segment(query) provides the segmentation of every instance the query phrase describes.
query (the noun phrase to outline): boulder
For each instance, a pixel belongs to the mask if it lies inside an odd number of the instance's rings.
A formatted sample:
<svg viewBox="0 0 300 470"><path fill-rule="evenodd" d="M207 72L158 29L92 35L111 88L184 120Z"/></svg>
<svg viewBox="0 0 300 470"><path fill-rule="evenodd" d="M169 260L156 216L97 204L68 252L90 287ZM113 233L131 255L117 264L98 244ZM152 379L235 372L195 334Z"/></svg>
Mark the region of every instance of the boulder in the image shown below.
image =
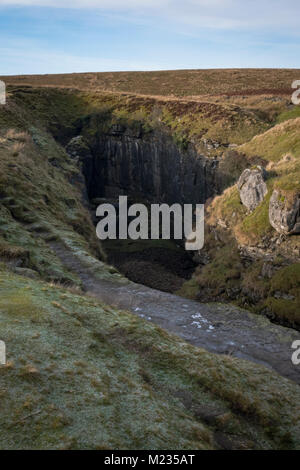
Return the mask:
<svg viewBox="0 0 300 470"><path fill-rule="evenodd" d="M275 189L272 194L269 205L269 217L270 223L275 230L280 233L289 234L300 233L300 194L296 192L292 191L282 191Z"/></svg>
<svg viewBox="0 0 300 470"><path fill-rule="evenodd" d="M265 182L267 175L266 171L260 166L256 166L255 168L249 169L245 169L241 175L238 181L237 185L239 190L241 202L251 211L252 211L262 202L268 191L267 186Z"/></svg>

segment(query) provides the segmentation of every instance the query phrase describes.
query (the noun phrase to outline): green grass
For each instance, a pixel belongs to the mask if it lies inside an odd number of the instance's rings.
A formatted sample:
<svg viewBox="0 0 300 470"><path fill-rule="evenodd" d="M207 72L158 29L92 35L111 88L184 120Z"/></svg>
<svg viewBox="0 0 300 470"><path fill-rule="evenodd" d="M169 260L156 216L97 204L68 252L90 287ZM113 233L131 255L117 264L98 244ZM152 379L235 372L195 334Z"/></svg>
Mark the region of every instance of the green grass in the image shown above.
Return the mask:
<svg viewBox="0 0 300 470"><path fill-rule="evenodd" d="M246 211L240 200L239 191L235 185L224 192L224 194L220 197L215 199L214 203L213 210L210 210L212 217L222 217L228 223L230 218L232 221L233 214L238 214L245 215Z"/></svg>
<svg viewBox="0 0 300 470"><path fill-rule="evenodd" d="M240 244L253 245L259 244L262 238L275 232L272 228L269 221L269 202L274 188L278 189L287 202L293 199L300 191L300 141L299 137L300 121L298 117L275 126L266 132L258 135L248 142L237 149L237 155L245 155L245 162L248 158L248 168L256 166L252 163L256 157L264 159L266 164L269 160L267 167L268 175L267 183L268 191L264 201L249 215L240 202L238 189L235 185L225 191L221 196L216 198L209 209L209 223L215 223L219 219L224 220Z"/></svg>
<svg viewBox="0 0 300 470"><path fill-rule="evenodd" d="M245 207L241 204L238 190L236 185L229 188L220 196L216 197L208 208L207 223L204 251L208 255L210 262L204 266L199 266L191 284L185 283L179 293L193 298L214 300L218 297L228 301L232 301L259 314L266 314L273 320L286 326L300 328L300 313L299 294L300 290L299 275L299 264L293 264L297 259L297 249L299 249L299 234L288 238L280 246L269 240L277 233L271 226L269 220L269 201L274 188L279 188L282 200L288 208L299 192L299 165L298 160L280 162L271 167L272 175L267 181L268 192L264 200L252 213L248 213ZM273 273L270 278L262 276L263 265L267 260L257 253L258 259L254 258L252 262L243 263L237 246L248 247L250 251L265 245L270 249L273 245L272 258ZM266 252L267 248L263 248L260 253ZM218 235L216 240L214 235L216 231ZM294 259L292 253L296 253Z"/></svg>
<svg viewBox="0 0 300 470"><path fill-rule="evenodd" d="M295 119L299 117L300 117L300 106L298 105L293 108L293 109L280 113L278 117L277 118L277 122L280 123L291 119Z"/></svg>
<svg viewBox="0 0 300 470"><path fill-rule="evenodd" d="M265 235L273 230L269 221L269 203L272 192L271 188L269 186L269 190L264 200L253 212L245 217L241 225L241 230L246 237L248 236L252 242L258 241Z"/></svg>
<svg viewBox="0 0 300 470"><path fill-rule="evenodd" d="M300 127L300 117L295 119L291 119L275 126L263 134L255 136L252 140L239 147L239 150L249 156L258 155L269 161L277 162L288 154L296 158L300 158L300 141L299 137Z"/></svg>
<svg viewBox="0 0 300 470"><path fill-rule="evenodd" d="M133 315L105 306L91 298L78 295L57 286L19 277L2 271L0 275L0 308L1 338L7 344L8 364L0 369L1 419L0 448L4 449L141 449L204 449L219 448L221 442L215 437L220 435L235 448L300 448L299 421L300 414L298 386L262 367L227 356L216 356L194 347Z"/></svg>
<svg viewBox="0 0 300 470"><path fill-rule="evenodd" d="M300 263L295 263L280 269L275 273L271 280L269 294L264 304L269 310L271 315L274 315L278 318L282 319L282 321L298 327L300 324Z"/></svg>
<svg viewBox="0 0 300 470"><path fill-rule="evenodd" d="M5 127L27 126L28 121L36 128L44 127L65 145L79 127L83 125L83 132L88 132L90 137L94 137L100 132L107 132L112 124L118 123L130 128L134 131L141 130L145 136L156 129L167 131L172 135L176 144L185 151L191 141L203 153L207 153L207 149L203 143L203 139L211 139L220 143L220 147L212 153L221 153L229 143L241 144L249 140L258 133L263 132L271 126L253 110L225 103L201 102L190 100L171 100L164 98L97 92L92 89L85 91L71 89L8 87L9 91L8 105L4 109L0 108L0 123Z"/></svg>
<svg viewBox="0 0 300 470"><path fill-rule="evenodd" d="M176 293L176 294L189 299L196 299L198 294L199 294L199 285L197 279L193 277L187 281L185 281L181 287Z"/></svg>
<svg viewBox="0 0 300 470"><path fill-rule="evenodd" d="M68 156L62 146L58 144L45 128L32 125L29 112L27 119L27 126L17 129L12 127L0 129L0 256L7 265L33 269L37 274L46 279L64 283L81 285L79 279L63 266L56 254L51 248L51 242L59 242L65 244L80 258L84 258L86 264L101 276L110 276L110 268L100 261L105 259L89 213L82 203L83 179L77 166Z"/></svg>
<svg viewBox="0 0 300 470"><path fill-rule="evenodd" d="M292 300L280 299L269 296L263 304L263 307L266 307L269 316L278 320L282 323L291 326L299 328L300 322L300 299Z"/></svg>
<svg viewBox="0 0 300 470"><path fill-rule="evenodd" d="M290 292L297 293L300 286L300 263L296 263L285 267L278 271L272 278L271 287L273 291L282 291L288 293Z"/></svg>
<svg viewBox="0 0 300 470"><path fill-rule="evenodd" d="M217 250L213 259L210 263L202 267L199 273L195 276L200 286L205 286L216 290L216 294L221 289L233 287L236 285L239 280L241 272L241 265L239 257L233 243L228 242L226 245Z"/></svg>

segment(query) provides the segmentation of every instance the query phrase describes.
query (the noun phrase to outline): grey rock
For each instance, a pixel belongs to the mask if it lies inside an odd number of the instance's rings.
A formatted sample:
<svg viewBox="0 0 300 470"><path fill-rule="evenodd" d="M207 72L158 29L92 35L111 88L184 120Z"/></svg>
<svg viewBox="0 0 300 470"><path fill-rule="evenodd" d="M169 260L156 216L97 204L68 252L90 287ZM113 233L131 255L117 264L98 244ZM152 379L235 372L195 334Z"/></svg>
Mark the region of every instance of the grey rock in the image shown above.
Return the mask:
<svg viewBox="0 0 300 470"><path fill-rule="evenodd" d="M267 175L266 171L262 167L258 166L252 169L248 169L244 170L239 179L237 185L239 190L241 202L252 212L263 200L268 192L266 183L265 182Z"/></svg>
<svg viewBox="0 0 300 470"><path fill-rule="evenodd" d="M90 157L91 155L90 149L88 145L84 139L83 136L79 135L73 138L72 138L66 147L66 150L70 157L82 159Z"/></svg>
<svg viewBox="0 0 300 470"><path fill-rule="evenodd" d="M71 183L75 185L79 188L82 195L82 202L84 206L88 207L88 197L87 188L92 178L92 166L93 156L91 150L89 146L85 140L82 135L78 135L70 140L66 147L66 150L69 156L76 162L78 166L81 171L76 175L72 175Z"/></svg>
<svg viewBox="0 0 300 470"><path fill-rule="evenodd" d="M15 266L14 271L16 274L24 276L32 279L36 279L39 278L39 274L35 271L31 269L27 268L16 267Z"/></svg>
<svg viewBox="0 0 300 470"><path fill-rule="evenodd" d="M273 275L274 269L274 265L273 267L272 263L265 262L262 267L261 274L262 277L265 278L271 279Z"/></svg>
<svg viewBox="0 0 300 470"><path fill-rule="evenodd" d="M279 190L275 189L272 194L269 205L269 217L270 223L275 230L280 233L285 234L289 234L300 233L300 194L293 194L289 197L286 197L286 194L282 194Z"/></svg>
<svg viewBox="0 0 300 470"><path fill-rule="evenodd" d="M220 142L210 139L202 139L202 142L204 146L207 150L211 150L218 149L220 146L221 145Z"/></svg>
<svg viewBox="0 0 300 470"><path fill-rule="evenodd" d="M274 294L274 298L279 299L289 300L293 300L296 298L293 295L287 294L283 292L279 291L276 291Z"/></svg>
<svg viewBox="0 0 300 470"><path fill-rule="evenodd" d="M82 164L82 171L85 178L89 198L117 198L123 194L133 198L149 201L172 203L200 203L213 196L217 185L217 166L216 161L200 155L192 148L184 150L177 146L171 136L163 132L155 131L143 136L139 131L134 132L121 126L114 126L105 133L99 133L93 128L91 123L87 122L81 131L86 138L75 137L67 146L68 153L79 153Z"/></svg>

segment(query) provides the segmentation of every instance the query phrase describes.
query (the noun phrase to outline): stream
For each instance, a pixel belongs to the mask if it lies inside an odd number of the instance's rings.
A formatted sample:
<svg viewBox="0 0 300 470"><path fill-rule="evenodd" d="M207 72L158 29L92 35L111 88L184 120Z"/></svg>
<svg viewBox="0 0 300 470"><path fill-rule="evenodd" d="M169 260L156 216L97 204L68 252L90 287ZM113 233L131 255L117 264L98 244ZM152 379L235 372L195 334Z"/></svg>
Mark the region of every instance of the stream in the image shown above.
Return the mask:
<svg viewBox="0 0 300 470"><path fill-rule="evenodd" d="M126 310L175 334L190 343L214 353L230 355L263 365L274 370L281 375L300 384L300 366L293 365L291 358L293 352L292 345L293 341L300 339L299 333L295 330L274 324L264 317L252 313L230 304L211 303L206 304L190 300L129 281L125 284L97 279L70 250L61 244L56 243L51 246L66 267L78 275L87 293L109 305Z"/></svg>

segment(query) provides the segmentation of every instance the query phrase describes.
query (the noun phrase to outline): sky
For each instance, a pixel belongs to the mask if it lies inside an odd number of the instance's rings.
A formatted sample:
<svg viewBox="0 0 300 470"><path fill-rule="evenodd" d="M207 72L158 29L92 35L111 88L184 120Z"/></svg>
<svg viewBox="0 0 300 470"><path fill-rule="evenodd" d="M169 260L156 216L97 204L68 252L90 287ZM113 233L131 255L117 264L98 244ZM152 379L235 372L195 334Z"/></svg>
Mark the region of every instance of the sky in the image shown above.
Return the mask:
<svg viewBox="0 0 300 470"><path fill-rule="evenodd" d="M265 67L300 68L300 30L299 26L300 10L300 0L210 0L4 0L0 0L0 75L114 71L131 70L156 70L212 68Z"/></svg>

